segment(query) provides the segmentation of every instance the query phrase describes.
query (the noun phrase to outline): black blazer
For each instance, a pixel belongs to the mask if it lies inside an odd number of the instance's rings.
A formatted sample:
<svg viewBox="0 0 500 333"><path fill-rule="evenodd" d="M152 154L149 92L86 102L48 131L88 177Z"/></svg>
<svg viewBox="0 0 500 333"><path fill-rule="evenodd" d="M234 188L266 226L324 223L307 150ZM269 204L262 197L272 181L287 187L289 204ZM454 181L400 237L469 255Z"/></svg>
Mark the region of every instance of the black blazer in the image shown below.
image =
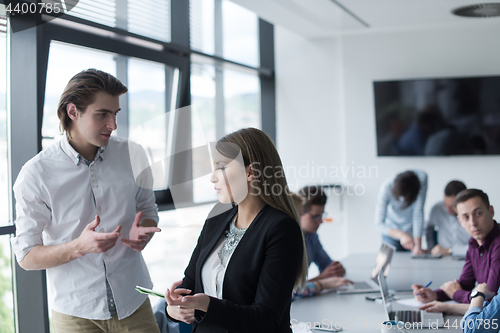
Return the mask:
<svg viewBox="0 0 500 333"><path fill-rule="evenodd" d="M223 299L211 298L208 312L195 311L195 321L193 325L193 332L220 332L279 333L292 332L290 325L290 307L293 286L302 262L303 250L302 235L298 223L285 213L266 205L258 214L247 230L234 252L226 269L223 285ZM181 288L187 288L196 293L204 293L201 277L201 270L205 261L229 225L232 218L237 211L236 207L217 216L207 219L185 273ZM213 210L218 209L222 205L216 205Z"/></svg>

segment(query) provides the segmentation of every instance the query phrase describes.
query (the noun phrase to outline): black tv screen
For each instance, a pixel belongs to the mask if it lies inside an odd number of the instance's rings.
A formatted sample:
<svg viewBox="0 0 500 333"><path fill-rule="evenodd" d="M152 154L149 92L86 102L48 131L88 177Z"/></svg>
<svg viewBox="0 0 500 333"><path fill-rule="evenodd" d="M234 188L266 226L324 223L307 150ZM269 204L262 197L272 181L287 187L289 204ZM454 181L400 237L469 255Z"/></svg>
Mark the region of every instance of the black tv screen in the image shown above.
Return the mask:
<svg viewBox="0 0 500 333"><path fill-rule="evenodd" d="M429 156L452 155L469 155L478 154L483 155L500 154L500 76L478 77L384 81L374 81L377 144L378 156Z"/></svg>

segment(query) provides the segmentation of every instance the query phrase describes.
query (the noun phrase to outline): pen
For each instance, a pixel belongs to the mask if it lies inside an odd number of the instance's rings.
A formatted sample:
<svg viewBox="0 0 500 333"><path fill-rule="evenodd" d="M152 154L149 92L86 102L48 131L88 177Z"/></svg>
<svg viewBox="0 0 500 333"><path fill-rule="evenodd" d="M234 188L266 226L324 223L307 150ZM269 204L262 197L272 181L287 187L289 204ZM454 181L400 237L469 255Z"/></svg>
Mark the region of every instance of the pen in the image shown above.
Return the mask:
<svg viewBox="0 0 500 333"><path fill-rule="evenodd" d="M426 284L423 288L424 289L430 286L432 282L431 280L430 282ZM417 292L416 296L420 295L418 293Z"/></svg>

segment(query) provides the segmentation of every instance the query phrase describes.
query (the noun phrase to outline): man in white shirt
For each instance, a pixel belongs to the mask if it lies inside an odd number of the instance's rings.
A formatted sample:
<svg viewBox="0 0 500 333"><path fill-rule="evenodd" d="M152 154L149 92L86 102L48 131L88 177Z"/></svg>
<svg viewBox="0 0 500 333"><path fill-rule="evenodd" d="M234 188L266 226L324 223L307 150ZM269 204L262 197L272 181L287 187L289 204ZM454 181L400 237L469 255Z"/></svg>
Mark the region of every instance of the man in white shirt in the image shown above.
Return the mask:
<svg viewBox="0 0 500 333"><path fill-rule="evenodd" d="M470 235L461 225L456 216L457 215L454 203L457 194L461 191L467 189L462 181L454 180L449 182L445 188L444 200L435 204L432 208L425 228L426 232L427 248L431 249L431 253L434 254L465 256L469 243ZM437 233L437 245L434 236L435 230Z"/></svg>
<svg viewBox="0 0 500 333"><path fill-rule="evenodd" d="M151 289L152 283L141 253L154 233L160 231L157 227L158 217L152 185L152 174L148 169L135 178L130 161L147 159L144 153L136 144L110 135L116 128L116 117L119 110L119 96L127 92L127 88L112 75L95 69L89 69L79 73L70 80L59 102L58 115L65 135L62 139L37 155L24 165L13 188L16 200L16 236L12 240L12 246L20 266L28 271L46 269L48 279L49 303L52 310L52 322L56 333L65 332L159 332L148 298L134 290L137 284Z"/></svg>

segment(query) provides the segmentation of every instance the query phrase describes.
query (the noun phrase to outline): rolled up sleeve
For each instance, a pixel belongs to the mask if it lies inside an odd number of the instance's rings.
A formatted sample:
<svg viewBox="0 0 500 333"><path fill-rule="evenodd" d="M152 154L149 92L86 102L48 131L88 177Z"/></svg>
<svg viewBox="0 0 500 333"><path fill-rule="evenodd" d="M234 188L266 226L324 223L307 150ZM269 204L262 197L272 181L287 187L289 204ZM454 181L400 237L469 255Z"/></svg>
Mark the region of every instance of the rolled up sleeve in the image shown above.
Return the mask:
<svg viewBox="0 0 500 333"><path fill-rule="evenodd" d="M24 259L25 255L36 245L43 245L43 240L42 233L45 227L50 223L51 217L51 211L49 207L42 197L41 190L36 178L29 170L23 168L19 175L13 188L16 201L16 218L15 222L16 230L16 236L11 239L12 247L18 262Z"/></svg>

